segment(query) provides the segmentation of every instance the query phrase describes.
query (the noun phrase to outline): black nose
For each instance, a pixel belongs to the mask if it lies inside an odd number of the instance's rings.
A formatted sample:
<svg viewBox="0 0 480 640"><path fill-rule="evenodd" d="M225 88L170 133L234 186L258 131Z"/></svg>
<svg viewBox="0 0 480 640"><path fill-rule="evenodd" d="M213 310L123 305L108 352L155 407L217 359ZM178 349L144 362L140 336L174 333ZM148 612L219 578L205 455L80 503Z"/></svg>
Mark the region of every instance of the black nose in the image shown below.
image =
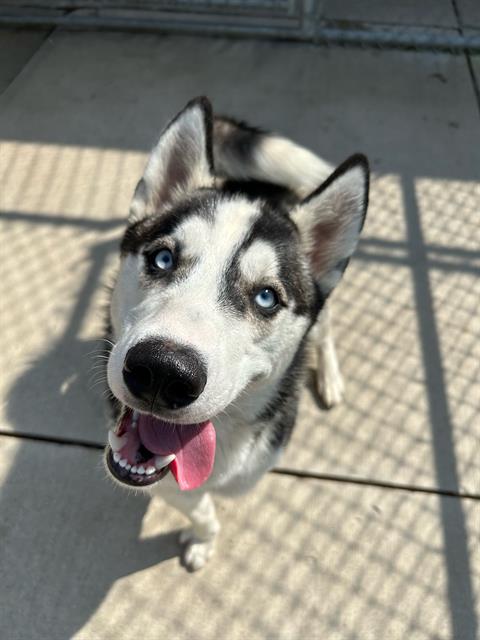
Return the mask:
<svg viewBox="0 0 480 640"><path fill-rule="evenodd" d="M150 339L141 342L129 349L125 358L123 370L123 378L130 392L135 396L149 403L150 408L158 408L178 409L193 403L201 394L207 382L206 368L199 356L193 349L165 340Z"/></svg>

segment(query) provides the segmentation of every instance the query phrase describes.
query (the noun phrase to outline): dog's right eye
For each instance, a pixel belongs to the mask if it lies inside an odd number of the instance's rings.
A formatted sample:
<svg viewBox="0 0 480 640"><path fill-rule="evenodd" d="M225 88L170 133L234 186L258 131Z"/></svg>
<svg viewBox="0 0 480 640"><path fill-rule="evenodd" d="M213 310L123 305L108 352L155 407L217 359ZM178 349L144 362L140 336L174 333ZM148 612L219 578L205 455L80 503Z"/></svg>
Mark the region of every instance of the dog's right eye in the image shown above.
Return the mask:
<svg viewBox="0 0 480 640"><path fill-rule="evenodd" d="M162 272L167 272L172 270L174 266L174 258L172 252L168 249L165 248L153 253L149 257L150 263L155 270Z"/></svg>

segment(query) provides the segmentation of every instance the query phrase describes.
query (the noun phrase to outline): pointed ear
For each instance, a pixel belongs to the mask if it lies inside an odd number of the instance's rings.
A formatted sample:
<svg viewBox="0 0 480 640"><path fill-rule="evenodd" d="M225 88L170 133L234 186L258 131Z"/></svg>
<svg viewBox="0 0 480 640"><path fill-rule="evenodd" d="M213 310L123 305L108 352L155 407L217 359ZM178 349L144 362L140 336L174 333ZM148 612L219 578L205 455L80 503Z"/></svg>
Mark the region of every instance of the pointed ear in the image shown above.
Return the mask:
<svg viewBox="0 0 480 640"><path fill-rule="evenodd" d="M300 230L313 273L321 292L326 298L341 278L350 258L355 250L367 211L369 183L369 166L365 156L358 154L351 157L338 167L330 177L292 212L292 217Z"/></svg>
<svg viewBox="0 0 480 640"><path fill-rule="evenodd" d="M137 185L130 210L129 222L132 222L172 204L178 198L196 188L213 185L212 125L213 121L211 104L207 98L199 97L189 102L186 106L169 124L162 133L148 160L143 177Z"/></svg>

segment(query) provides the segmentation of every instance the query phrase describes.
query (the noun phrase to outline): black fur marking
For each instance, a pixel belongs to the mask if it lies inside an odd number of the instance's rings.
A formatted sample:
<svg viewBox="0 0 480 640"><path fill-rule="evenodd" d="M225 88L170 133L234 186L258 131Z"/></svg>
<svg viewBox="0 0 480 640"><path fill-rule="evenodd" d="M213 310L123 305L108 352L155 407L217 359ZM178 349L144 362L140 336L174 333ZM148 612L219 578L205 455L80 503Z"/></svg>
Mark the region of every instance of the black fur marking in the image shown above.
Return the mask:
<svg viewBox="0 0 480 640"><path fill-rule="evenodd" d="M303 373L305 369L307 331L303 338L291 363L280 382L276 392L267 405L256 418L259 421L265 421L269 423L268 430L268 439L273 450L287 445L295 424L298 406L300 390L303 382Z"/></svg>
<svg viewBox="0 0 480 640"><path fill-rule="evenodd" d="M287 293L289 300L294 300L294 312L300 315L308 315L313 323L324 303L325 299L300 260L301 250L301 243L297 227L290 218L286 209L277 202L275 207L269 202L259 200L258 203L261 208L261 214L252 226L244 241L234 255L225 271L221 289L220 302L237 313L242 314L250 307L247 290L242 280L239 264L241 257L256 240L261 240L271 244L275 251L279 265L279 278ZM255 283L260 285L264 283Z"/></svg>
<svg viewBox="0 0 480 640"><path fill-rule="evenodd" d="M121 252L123 256L129 253L137 254L144 245L151 243L159 237L171 235L178 226L191 216L199 216L209 222L214 222L214 213L218 199L218 195L214 190L206 189L198 192L178 205L160 214L149 216L128 226L121 243Z"/></svg>
<svg viewBox="0 0 480 640"><path fill-rule="evenodd" d="M240 251L236 251L224 273L220 287L219 301L221 305L232 310L238 314L243 315L247 310L249 306L248 301L248 297L242 285L242 281L239 264Z"/></svg>
<svg viewBox="0 0 480 640"><path fill-rule="evenodd" d="M268 242L274 247L279 265L279 277L287 292L288 297L295 301L294 312L301 315L310 314L314 298L314 289L313 280L308 277L300 260L301 250L300 239L297 228L288 215L286 210L271 207L269 203L265 203L262 208L262 213L253 226L247 240L244 244L245 249L258 239Z"/></svg>
<svg viewBox="0 0 480 640"><path fill-rule="evenodd" d="M225 116L216 116L214 123L214 135L218 144L224 145L228 148L228 152L248 165L251 162L253 150L257 147L262 138L269 134L260 128L250 126L246 122L237 120L233 118Z"/></svg>
<svg viewBox="0 0 480 640"><path fill-rule="evenodd" d="M316 320L320 312L323 308L329 295L322 291L318 283L314 280L314 303L311 309L311 319L312 325Z"/></svg>
<svg viewBox="0 0 480 640"><path fill-rule="evenodd" d="M269 203L274 208L290 209L300 202L299 198L289 189L285 187L271 183L253 180L245 180L239 181L231 180L227 180L222 187L222 192L229 194L240 194L252 201L261 199Z"/></svg>

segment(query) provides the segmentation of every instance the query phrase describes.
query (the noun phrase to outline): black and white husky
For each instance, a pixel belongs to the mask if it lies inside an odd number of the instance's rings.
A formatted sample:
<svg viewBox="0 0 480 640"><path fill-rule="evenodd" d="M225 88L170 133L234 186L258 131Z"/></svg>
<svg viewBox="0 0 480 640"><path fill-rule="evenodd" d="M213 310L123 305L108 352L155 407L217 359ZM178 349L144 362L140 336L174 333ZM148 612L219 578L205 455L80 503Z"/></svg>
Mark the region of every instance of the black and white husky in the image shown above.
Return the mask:
<svg viewBox="0 0 480 640"><path fill-rule="evenodd" d="M128 223L121 245L121 263L111 299L110 316L112 346L108 361L108 384L119 408L116 424L110 429L105 459L109 472L119 483L159 494L188 517L193 527L183 534L184 562L191 569L201 568L211 555L219 527L210 493L233 495L247 491L276 463L292 432L305 367L307 336L311 338L317 358L318 391L327 407L340 401L343 389L325 303L340 279L354 250L366 215L369 179L367 159L361 155L352 156L332 173L330 166L311 152L278 135L266 133L230 119L213 116L209 101L201 97L190 102L167 126L153 150L133 198Z"/></svg>

